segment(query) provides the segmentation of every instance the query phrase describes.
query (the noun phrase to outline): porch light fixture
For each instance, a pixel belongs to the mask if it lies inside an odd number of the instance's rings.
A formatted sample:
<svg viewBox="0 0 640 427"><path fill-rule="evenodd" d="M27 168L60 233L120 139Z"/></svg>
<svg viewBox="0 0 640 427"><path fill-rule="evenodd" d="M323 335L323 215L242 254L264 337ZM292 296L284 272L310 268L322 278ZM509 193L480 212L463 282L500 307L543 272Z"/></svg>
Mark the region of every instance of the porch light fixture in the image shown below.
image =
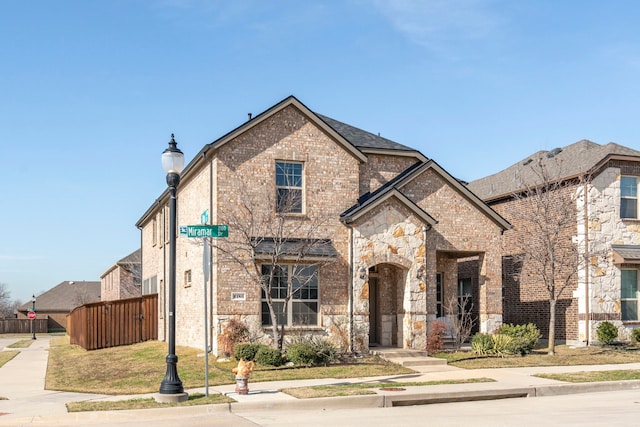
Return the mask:
<svg viewBox="0 0 640 427"><path fill-rule="evenodd" d="M169 283L168 330L168 354L166 358L167 367L165 376L161 383L158 400L164 402L179 402L187 400L188 396L184 391L183 385L178 375L177 368L178 357L175 353L175 309L176 303L175 299L176 279L176 236L177 232L176 215L176 192L180 179L180 174L184 166L184 155L178 148L173 133L168 147L162 154L162 166L166 174L166 179L169 189L169 207L170 211L169 230Z"/></svg>
<svg viewBox="0 0 640 427"><path fill-rule="evenodd" d="M359 277L362 280L366 280L368 276L368 272L366 268L362 266L358 269Z"/></svg>
<svg viewBox="0 0 640 427"><path fill-rule="evenodd" d="M425 278L426 274L426 270L424 267L424 265L420 265L420 266L417 271L417 276L416 274L417 279L423 280Z"/></svg>

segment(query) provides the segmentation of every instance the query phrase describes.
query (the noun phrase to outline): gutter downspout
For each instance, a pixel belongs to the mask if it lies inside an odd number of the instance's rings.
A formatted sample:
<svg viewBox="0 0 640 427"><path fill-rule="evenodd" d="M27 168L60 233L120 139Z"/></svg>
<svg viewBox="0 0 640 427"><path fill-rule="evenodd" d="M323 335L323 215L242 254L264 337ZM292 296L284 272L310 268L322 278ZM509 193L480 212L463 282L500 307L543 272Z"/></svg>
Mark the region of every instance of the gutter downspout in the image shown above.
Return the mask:
<svg viewBox="0 0 640 427"><path fill-rule="evenodd" d="M590 319L589 282L590 274L589 261L590 257L589 240L588 206L588 183L585 179L584 188L584 204L583 211L584 209L585 232L585 342L588 347L590 340Z"/></svg>

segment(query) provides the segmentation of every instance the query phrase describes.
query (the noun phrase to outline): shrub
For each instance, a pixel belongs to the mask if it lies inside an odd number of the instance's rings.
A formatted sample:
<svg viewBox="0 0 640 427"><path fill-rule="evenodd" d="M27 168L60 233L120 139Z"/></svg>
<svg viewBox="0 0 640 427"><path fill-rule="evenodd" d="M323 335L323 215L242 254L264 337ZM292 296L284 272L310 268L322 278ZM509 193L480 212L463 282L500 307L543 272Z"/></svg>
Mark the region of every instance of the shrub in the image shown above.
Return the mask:
<svg viewBox="0 0 640 427"><path fill-rule="evenodd" d="M633 341L635 344L639 344L640 342L640 328L634 328L631 333L631 337Z"/></svg>
<svg viewBox="0 0 640 427"><path fill-rule="evenodd" d="M241 343L236 345L234 348L234 354L236 359L238 360L242 359L246 361L254 361L257 353L262 345L257 343Z"/></svg>
<svg viewBox="0 0 640 427"><path fill-rule="evenodd" d="M472 338L471 343L471 347L474 354L481 355L487 355L493 353L493 340L491 334L480 333L476 333Z"/></svg>
<svg viewBox="0 0 640 427"><path fill-rule="evenodd" d="M492 334L493 348L493 352L497 355L503 357L509 354L513 354L512 352L513 346L513 342L514 338L508 335L502 334Z"/></svg>
<svg viewBox="0 0 640 427"><path fill-rule="evenodd" d="M442 338L443 335L446 330L446 326L444 322L439 321L435 321L430 324L427 340L427 345L426 349L428 354L432 354L443 348L444 344Z"/></svg>
<svg viewBox="0 0 640 427"><path fill-rule="evenodd" d="M330 341L326 339L322 338L322 339L313 340L312 344L314 347L316 354L314 364L318 365L322 365L326 366L335 360L338 354L338 350L334 344Z"/></svg>
<svg viewBox="0 0 640 427"><path fill-rule="evenodd" d="M283 359L282 354L279 350L265 345L261 345L255 356L255 362L256 362L262 365L275 366L280 366L284 363Z"/></svg>
<svg viewBox="0 0 640 427"><path fill-rule="evenodd" d="M289 345L286 350L286 355L288 360L296 365L311 366L313 365L316 357L316 352L312 343L308 342L297 342Z"/></svg>
<svg viewBox="0 0 640 427"><path fill-rule="evenodd" d="M530 353L536 346L541 336L540 331L537 326L531 323L524 325L503 324L498 330L497 333L507 335L514 338L510 344L512 354L522 354L522 355Z"/></svg>
<svg viewBox="0 0 640 427"><path fill-rule="evenodd" d="M598 327L596 331L598 340L602 343L606 345L610 344L616 339L618 335L618 331L617 327L610 322L604 320Z"/></svg>
<svg viewBox="0 0 640 427"><path fill-rule="evenodd" d="M230 318L223 332L220 336L221 347L226 354L232 353L236 344L249 341L249 328L242 320L235 318Z"/></svg>

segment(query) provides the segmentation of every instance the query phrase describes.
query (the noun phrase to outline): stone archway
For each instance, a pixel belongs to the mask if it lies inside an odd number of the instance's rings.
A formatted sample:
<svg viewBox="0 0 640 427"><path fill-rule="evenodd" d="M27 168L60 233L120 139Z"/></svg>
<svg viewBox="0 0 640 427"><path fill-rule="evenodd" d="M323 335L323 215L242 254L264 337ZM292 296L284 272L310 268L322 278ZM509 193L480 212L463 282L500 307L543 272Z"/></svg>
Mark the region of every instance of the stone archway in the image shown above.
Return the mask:
<svg viewBox="0 0 640 427"><path fill-rule="evenodd" d="M381 263L369 268L369 347L379 346L386 347L403 347L403 321L404 309L403 304L407 271L396 265L388 263Z"/></svg>

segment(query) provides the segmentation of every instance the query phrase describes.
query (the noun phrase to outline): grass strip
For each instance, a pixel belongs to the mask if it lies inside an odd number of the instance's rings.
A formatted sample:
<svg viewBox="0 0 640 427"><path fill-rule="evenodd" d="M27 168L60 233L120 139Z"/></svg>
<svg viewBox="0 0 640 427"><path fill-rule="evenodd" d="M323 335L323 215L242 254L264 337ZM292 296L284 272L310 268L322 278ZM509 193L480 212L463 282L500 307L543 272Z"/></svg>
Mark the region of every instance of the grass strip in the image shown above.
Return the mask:
<svg viewBox="0 0 640 427"><path fill-rule="evenodd" d="M534 375L537 377L566 382L578 383L612 381L635 380L640 380L640 370L608 370L606 371L585 371L568 373L550 374L540 374Z"/></svg>
<svg viewBox="0 0 640 427"><path fill-rule="evenodd" d="M463 384L472 383L495 382L495 380L490 378L468 378L470 379L450 380L444 380L421 382L377 382L355 383L348 383L318 386L291 388L280 390L283 392L297 398L301 399L327 397L338 397L377 394L373 389L410 387L423 386L430 386L450 384Z"/></svg>
<svg viewBox="0 0 640 427"><path fill-rule="evenodd" d="M8 351L4 350L6 351L0 351L0 367L12 359L18 354L19 354L19 351Z"/></svg>
<svg viewBox="0 0 640 427"><path fill-rule="evenodd" d="M93 401L71 402L66 404L68 412L100 411L121 410L131 410L160 408L184 406L190 406L216 404L235 402L235 400L220 394L210 394L208 397L203 394L195 393L188 396L188 400L184 402L168 403L161 403L157 402L152 398L141 398L125 400L111 401Z"/></svg>
<svg viewBox="0 0 640 427"><path fill-rule="evenodd" d="M7 348L28 348L33 343L33 339L23 339L25 340L20 340L7 346Z"/></svg>

